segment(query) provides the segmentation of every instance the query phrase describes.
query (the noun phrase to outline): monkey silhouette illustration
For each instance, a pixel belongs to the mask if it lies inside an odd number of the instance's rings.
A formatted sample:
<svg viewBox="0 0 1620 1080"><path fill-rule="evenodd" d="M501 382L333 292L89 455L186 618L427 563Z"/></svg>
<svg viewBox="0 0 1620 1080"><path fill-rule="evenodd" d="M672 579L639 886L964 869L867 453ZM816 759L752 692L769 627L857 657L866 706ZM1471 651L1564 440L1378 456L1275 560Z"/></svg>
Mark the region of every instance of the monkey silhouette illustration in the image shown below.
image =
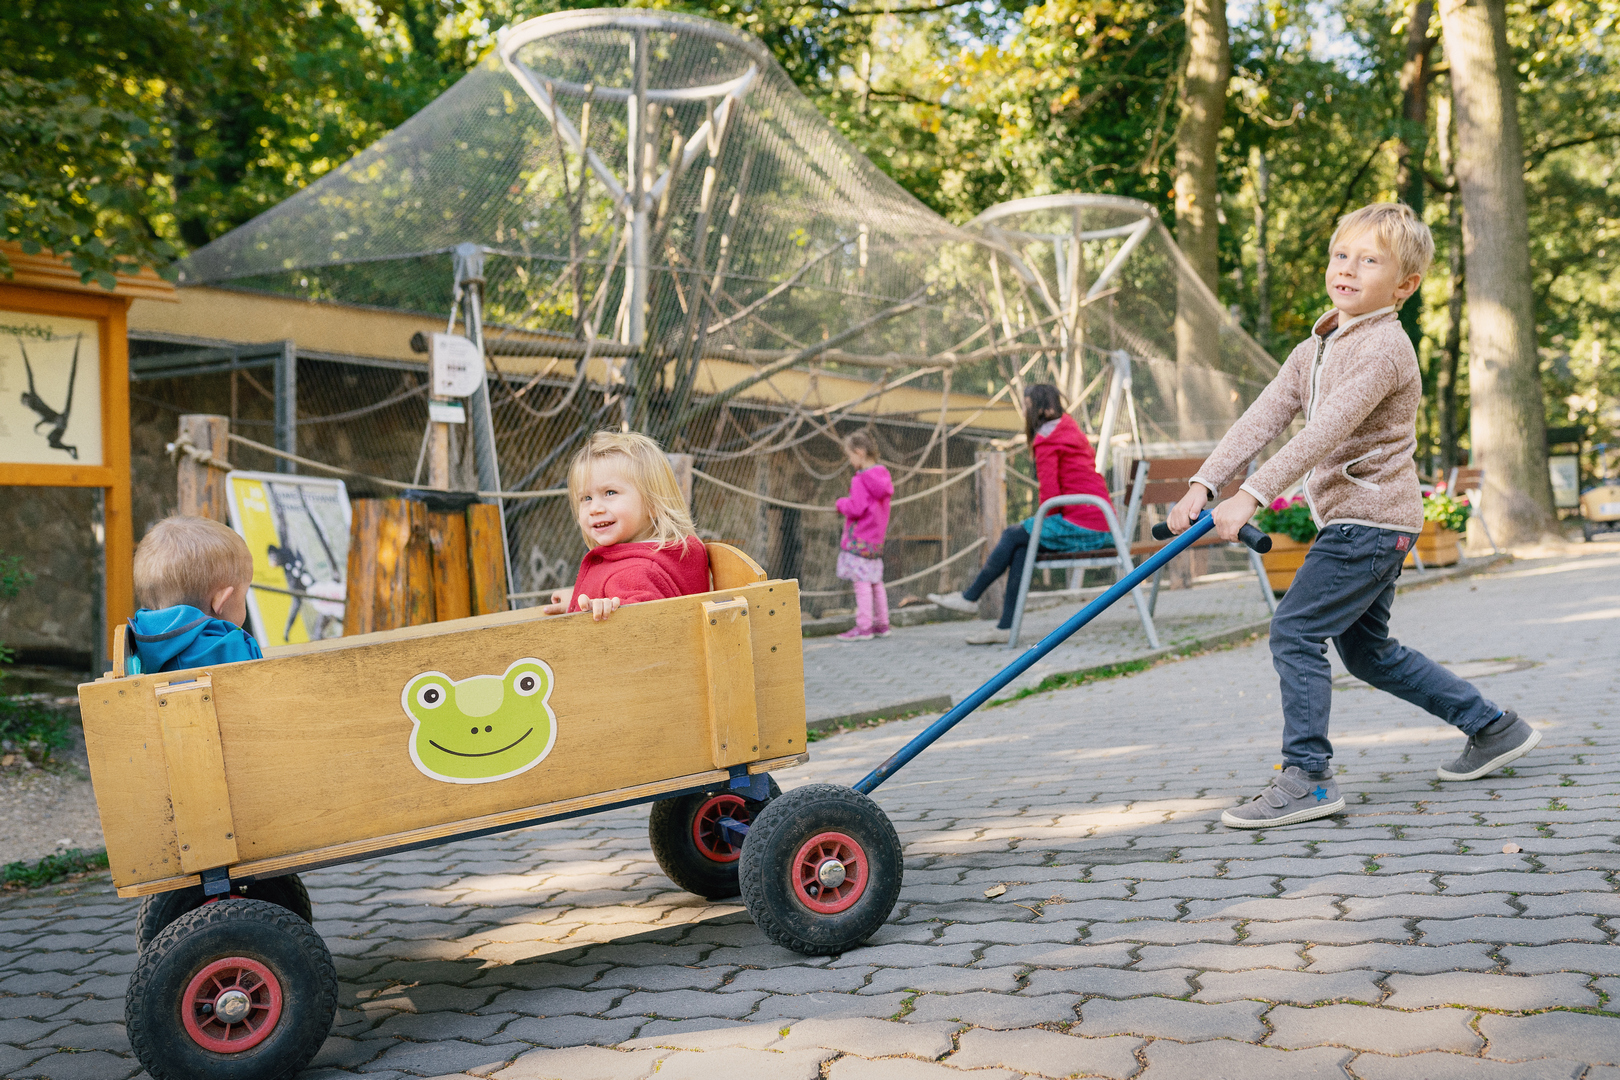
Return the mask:
<svg viewBox="0 0 1620 1080"><path fill-rule="evenodd" d="M24 361L28 382L28 390L21 395L21 402L40 417L33 429L36 433L45 425L51 425L47 436L49 447L65 451L77 461L77 447L65 444L62 439L70 419L81 336L76 337L64 409L60 413L48 406L36 391L34 374L21 337L16 338Z"/></svg>

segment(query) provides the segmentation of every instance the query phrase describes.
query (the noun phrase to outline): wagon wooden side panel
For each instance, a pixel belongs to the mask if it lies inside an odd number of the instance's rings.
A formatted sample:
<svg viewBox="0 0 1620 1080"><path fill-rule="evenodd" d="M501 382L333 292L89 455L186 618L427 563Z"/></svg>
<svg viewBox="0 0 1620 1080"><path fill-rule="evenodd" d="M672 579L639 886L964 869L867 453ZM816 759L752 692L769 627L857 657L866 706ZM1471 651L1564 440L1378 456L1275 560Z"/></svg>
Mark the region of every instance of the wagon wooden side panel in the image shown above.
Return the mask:
<svg viewBox="0 0 1620 1080"><path fill-rule="evenodd" d="M80 689L92 773L115 883L126 896L192 885L206 862L194 846L237 851L232 877L265 876L724 781L739 764L754 773L799 762L807 746L797 583L765 580L738 588L625 607L604 623L583 615L546 618L529 609L314 643L260 661L97 681ZM205 739L214 721L228 803L210 818L170 782L181 767L193 783L207 756L176 761L176 741L164 696L185 702L188 737ZM737 698L752 686L752 708Z"/></svg>

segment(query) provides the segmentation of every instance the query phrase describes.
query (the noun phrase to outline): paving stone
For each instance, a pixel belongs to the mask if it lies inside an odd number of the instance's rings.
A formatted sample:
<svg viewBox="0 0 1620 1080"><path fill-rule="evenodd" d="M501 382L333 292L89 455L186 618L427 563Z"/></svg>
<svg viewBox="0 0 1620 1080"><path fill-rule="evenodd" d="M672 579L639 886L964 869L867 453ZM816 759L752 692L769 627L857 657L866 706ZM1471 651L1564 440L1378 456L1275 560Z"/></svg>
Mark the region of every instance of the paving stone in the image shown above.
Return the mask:
<svg viewBox="0 0 1620 1080"><path fill-rule="evenodd" d="M1486 1014L1479 1018L1479 1030L1487 1040L1485 1056L1495 1059L1511 1061L1569 1056L1571 1048L1579 1047L1588 1064L1620 1065L1620 1017L1561 1012L1550 1012L1521 1017Z"/></svg>
<svg viewBox="0 0 1620 1080"><path fill-rule="evenodd" d="M1332 894L1354 897L1366 897L1383 896L1400 893L1431 893L1438 890L1429 875L1408 874L1385 876L1361 874L1339 874L1316 879L1285 879L1282 883L1281 895L1287 898Z"/></svg>
<svg viewBox="0 0 1620 1080"><path fill-rule="evenodd" d="M1195 1077L1199 1080L1348 1080L1344 1065L1353 1055L1352 1051L1335 1048L1320 1048L1296 1051L1286 1051L1222 1040L1184 1044L1160 1039L1147 1045L1144 1051L1148 1064L1137 1080L1185 1080Z"/></svg>
<svg viewBox="0 0 1620 1080"><path fill-rule="evenodd" d="M856 1057L844 1057L833 1062L826 1071L827 1080L962 1080L963 1073L943 1065L906 1058L895 1058L872 1060ZM973 1080L1016 1080L1018 1073L1003 1069L974 1070Z"/></svg>
<svg viewBox="0 0 1620 1080"><path fill-rule="evenodd" d="M780 994L765 998L748 1018L752 1021L778 1020L792 1022L818 1018L846 1017L857 1018L884 1018L896 1016L913 995L908 992L898 991L888 994L861 995L838 993Z"/></svg>
<svg viewBox="0 0 1620 1080"><path fill-rule="evenodd" d="M1266 890L1264 879L1251 877L1239 879L1224 879L1210 878L1175 881L1149 881L1138 885L1132 895L1137 898L1152 899L1164 897L1179 899L1216 899L1254 896Z"/></svg>
<svg viewBox="0 0 1620 1080"><path fill-rule="evenodd" d="M1453 972L1431 975L1390 975L1386 981L1393 994L1382 1004L1390 1008L1416 1009L1445 1005L1458 1005L1509 1011L1525 1011L1562 1008L1585 1008L1597 1006L1597 993L1587 986L1586 975L1573 973L1530 976L1511 976Z"/></svg>
<svg viewBox="0 0 1620 1080"><path fill-rule="evenodd" d="M775 969L744 969L736 972L735 977L721 988L724 992L755 990L777 993L802 993L818 991L852 992L862 987L873 972L881 969L865 968L843 968L837 969L790 967Z"/></svg>
<svg viewBox="0 0 1620 1080"><path fill-rule="evenodd" d="M1124 1036L1089 1038L1061 1034L1040 1029L1012 1032L976 1028L963 1033L958 1051L945 1061L957 1069L977 1069L998 1066L1044 1077L1097 1076L1123 1079L1133 1075L1140 1068L1134 1054L1143 1044L1143 1040Z"/></svg>
<svg viewBox="0 0 1620 1080"><path fill-rule="evenodd" d="M837 1020L813 1019L794 1024L778 1045L783 1050L819 1047L868 1058L903 1056L932 1060L952 1051L952 1034L961 1028L960 1024L949 1022L918 1022L898 1023L875 1019L850 1018Z"/></svg>
<svg viewBox="0 0 1620 1080"><path fill-rule="evenodd" d="M937 965L964 965L972 963L976 959L974 945L964 944L938 946L911 944L897 944L858 948L834 958L829 966L840 967L863 965L898 967Z"/></svg>
<svg viewBox="0 0 1620 1080"><path fill-rule="evenodd" d="M1505 946L1500 950L1510 972L1530 974L1563 971L1580 971L1595 975L1620 975L1620 946L1582 943L1565 943L1543 946Z"/></svg>
<svg viewBox="0 0 1620 1080"><path fill-rule="evenodd" d="M1191 1000L1203 1002L1220 1002L1246 999L1303 1005L1342 1000L1376 1003L1384 993L1377 983L1379 972L1354 970L1326 974L1292 971L1261 970L1236 972L1205 972L1198 976L1199 989Z"/></svg>
<svg viewBox="0 0 1620 1080"><path fill-rule="evenodd" d="M525 1016L553 1016L569 1014L590 1015L604 1013L630 994L624 990L583 991L565 987L553 987L539 990L513 990L497 993L489 1002L478 1009L481 1013L502 1014L514 1013Z"/></svg>
<svg viewBox="0 0 1620 1080"><path fill-rule="evenodd" d="M1433 947L1392 944L1364 944L1344 946L1319 945L1309 949L1311 960L1307 970L1314 972L1332 972L1361 969L1424 974L1456 970L1489 971L1498 965L1488 954L1487 946L1480 944L1463 944Z"/></svg>
<svg viewBox="0 0 1620 1080"><path fill-rule="evenodd" d="M1019 992L1031 996L1050 994L1072 994L1119 998L1149 995L1184 997L1190 990L1189 980L1195 973L1189 969L1163 969L1151 971L1122 970L1102 967L1086 967L1061 970L1035 970L1028 975L1025 988Z"/></svg>
<svg viewBox="0 0 1620 1080"><path fill-rule="evenodd" d="M493 1080L646 1080L653 1075L658 1063L670 1055L670 1051L653 1050L617 1051L591 1046L562 1049L542 1049L523 1054L505 1068L492 1074Z"/></svg>
<svg viewBox="0 0 1620 1080"><path fill-rule="evenodd" d="M1213 921L1193 922L1171 922L1149 919L1121 923L1098 923L1090 925L1085 940L1088 944L1127 941L1160 944L1181 944L1195 942L1231 943L1236 941L1238 936L1234 923Z"/></svg>
<svg viewBox="0 0 1620 1080"><path fill-rule="evenodd" d="M657 1080L714 1080L718 1077L769 1077L773 1080L820 1080L822 1062L835 1055L833 1050L807 1049L781 1051L735 1048L725 1048L702 1052L676 1051L658 1065Z"/></svg>
<svg viewBox="0 0 1620 1080"><path fill-rule="evenodd" d="M1394 894L1380 897L1348 897L1343 902L1346 919L1371 920L1392 917L1407 919L1414 918L1446 919L1485 915L1515 915L1506 895L1472 894L1466 896Z"/></svg>
<svg viewBox="0 0 1620 1080"><path fill-rule="evenodd" d="M1546 1059L1520 1063L1505 1063L1451 1053L1431 1052L1401 1057L1389 1057L1372 1053L1362 1053L1350 1064L1359 1080L1574 1080L1582 1075L1584 1063ZM1598 1080L1593 1073L1587 1072L1587 1080Z"/></svg>
<svg viewBox="0 0 1620 1080"><path fill-rule="evenodd" d="M1195 944L1178 946L1143 946L1138 950L1140 958L1137 966L1139 970L1151 970L1156 968L1187 967L1208 970L1235 971L1266 967L1286 969L1296 969L1305 966L1298 944L1243 945Z"/></svg>
<svg viewBox="0 0 1620 1080"><path fill-rule="evenodd" d="M8 1043L22 1045L37 1042L59 1029L65 1026L65 1021L60 1019L49 1022L45 1022L24 1018L0 1020L0 1043Z"/></svg>
<svg viewBox="0 0 1620 1080"><path fill-rule="evenodd" d="M1564 873L1517 873L1501 872L1466 875L1448 875L1444 878L1447 893L1458 895L1466 893L1490 893L1545 894L1578 891L1602 891L1610 885L1604 874L1594 871L1577 871Z"/></svg>
<svg viewBox="0 0 1620 1080"><path fill-rule="evenodd" d="M1542 919L1519 917L1508 918L1480 917L1444 921L1424 920L1418 924L1424 944L1445 944L1463 941L1478 941L1534 945L1570 940L1607 942L1607 935L1591 917L1566 916Z"/></svg>
<svg viewBox="0 0 1620 1080"><path fill-rule="evenodd" d="M721 1017L740 1018L753 1011L755 1005L767 996L761 991L742 991L725 994L714 994L690 990L659 992L632 992L615 1007L604 1014L610 1017L635 1016L640 1015L682 1019L693 1017Z"/></svg>
<svg viewBox="0 0 1620 1080"><path fill-rule="evenodd" d="M1133 962L1133 944L1123 942L1103 945L1054 945L1042 944L991 946L985 949L980 963L987 967L1019 964L1044 968L1065 968L1085 966L1106 966L1125 967Z"/></svg>
<svg viewBox="0 0 1620 1080"><path fill-rule="evenodd" d="M1134 998L1121 1001L1091 999L1081 1007L1081 1021L1074 1031L1089 1036L1125 1034L1190 1041L1221 1039L1259 1040L1266 1032L1258 1017L1267 1008L1263 1003L1242 1001L1220 1004L1207 1004L1160 998Z"/></svg>
<svg viewBox="0 0 1620 1080"><path fill-rule="evenodd" d="M430 1076L503 1065L529 1048L523 1043L505 1042L488 1045L452 1039L430 1042L413 1042L397 1041L382 1054L356 1069L365 1074L377 1071L406 1071Z"/></svg>
<svg viewBox="0 0 1620 1080"><path fill-rule="evenodd" d="M926 994L915 997L913 1011L904 1018L909 1021L924 1022L941 1020L965 1022L974 1026L1003 1030L1044 1024L1073 1022L1075 998L1059 994L1032 997L984 992L971 992L955 994Z"/></svg>
<svg viewBox="0 0 1620 1080"><path fill-rule="evenodd" d="M1228 919L1275 921L1303 919L1333 919L1340 915L1332 897L1326 895L1283 899L1272 897L1240 896L1218 900L1193 900L1187 903L1187 920L1213 919Z"/></svg>
<svg viewBox="0 0 1620 1080"><path fill-rule="evenodd" d="M952 993L980 990L985 991L1012 992L1018 989L1018 967L1012 966L986 969L938 966L921 968L881 968L874 971L870 982L857 992L863 994L880 994L901 990Z"/></svg>
<svg viewBox="0 0 1620 1080"><path fill-rule="evenodd" d="M642 967L610 970L590 986L594 988L625 988L652 991L679 989L710 990L720 986L732 971L721 967L646 966Z"/></svg>
<svg viewBox="0 0 1620 1080"><path fill-rule="evenodd" d="M1309 942L1315 944L1352 944L1373 941L1407 942L1414 936L1401 919L1366 920L1362 921L1301 919L1288 922L1254 922L1247 925L1245 943L1261 944L1271 942Z"/></svg>
<svg viewBox="0 0 1620 1080"><path fill-rule="evenodd" d="M136 1059L117 1056L103 1051L93 1051L84 1053L55 1053L34 1060L20 1076L29 1078L38 1077L44 1080L124 1080L142 1070Z"/></svg>
<svg viewBox="0 0 1620 1080"><path fill-rule="evenodd" d="M1335 1045L1400 1054L1432 1050L1476 1052L1484 1043L1468 1025L1474 1014L1461 1009L1439 1009L1408 1013L1351 1004L1337 1004L1305 1009L1280 1004L1266 1016L1274 1031L1266 1040L1268 1045L1289 1049L1301 1049L1316 1046Z"/></svg>
<svg viewBox="0 0 1620 1080"><path fill-rule="evenodd" d="M738 1023L727 1021L722 1025L701 1030L663 1031L620 1043L620 1049L656 1048L704 1051L725 1048L765 1049L779 1043L787 1029L779 1022Z"/></svg>
<svg viewBox="0 0 1620 1080"><path fill-rule="evenodd" d="M33 1050L7 1045L0 1045L0 1074L10 1077L20 1075L21 1070L30 1063L46 1056L51 1051L43 1050Z"/></svg>

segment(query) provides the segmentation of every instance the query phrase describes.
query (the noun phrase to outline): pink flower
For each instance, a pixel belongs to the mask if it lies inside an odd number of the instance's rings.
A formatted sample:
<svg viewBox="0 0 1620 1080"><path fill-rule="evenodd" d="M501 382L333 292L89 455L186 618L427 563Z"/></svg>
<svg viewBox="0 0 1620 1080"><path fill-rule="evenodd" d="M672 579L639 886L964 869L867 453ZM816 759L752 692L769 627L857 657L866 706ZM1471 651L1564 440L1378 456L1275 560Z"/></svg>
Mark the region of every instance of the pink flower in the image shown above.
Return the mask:
<svg viewBox="0 0 1620 1080"><path fill-rule="evenodd" d="M1279 497L1271 503L1268 509L1275 511L1282 511L1288 509L1290 505L1289 501L1285 498Z"/></svg>
<svg viewBox="0 0 1620 1080"><path fill-rule="evenodd" d="M1307 501L1303 495L1294 496L1290 505L1306 505Z"/></svg>

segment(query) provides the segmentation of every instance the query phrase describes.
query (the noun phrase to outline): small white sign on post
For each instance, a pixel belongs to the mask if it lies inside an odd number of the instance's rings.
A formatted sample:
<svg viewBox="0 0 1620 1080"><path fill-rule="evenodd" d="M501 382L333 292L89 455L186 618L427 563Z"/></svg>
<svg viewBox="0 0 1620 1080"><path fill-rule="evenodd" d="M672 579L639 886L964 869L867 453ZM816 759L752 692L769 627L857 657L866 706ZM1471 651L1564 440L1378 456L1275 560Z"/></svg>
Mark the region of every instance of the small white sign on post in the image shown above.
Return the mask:
<svg viewBox="0 0 1620 1080"><path fill-rule="evenodd" d="M485 377L484 361L479 349L472 341L457 334L436 333L431 336L430 355L433 397L464 398L475 394Z"/></svg>

